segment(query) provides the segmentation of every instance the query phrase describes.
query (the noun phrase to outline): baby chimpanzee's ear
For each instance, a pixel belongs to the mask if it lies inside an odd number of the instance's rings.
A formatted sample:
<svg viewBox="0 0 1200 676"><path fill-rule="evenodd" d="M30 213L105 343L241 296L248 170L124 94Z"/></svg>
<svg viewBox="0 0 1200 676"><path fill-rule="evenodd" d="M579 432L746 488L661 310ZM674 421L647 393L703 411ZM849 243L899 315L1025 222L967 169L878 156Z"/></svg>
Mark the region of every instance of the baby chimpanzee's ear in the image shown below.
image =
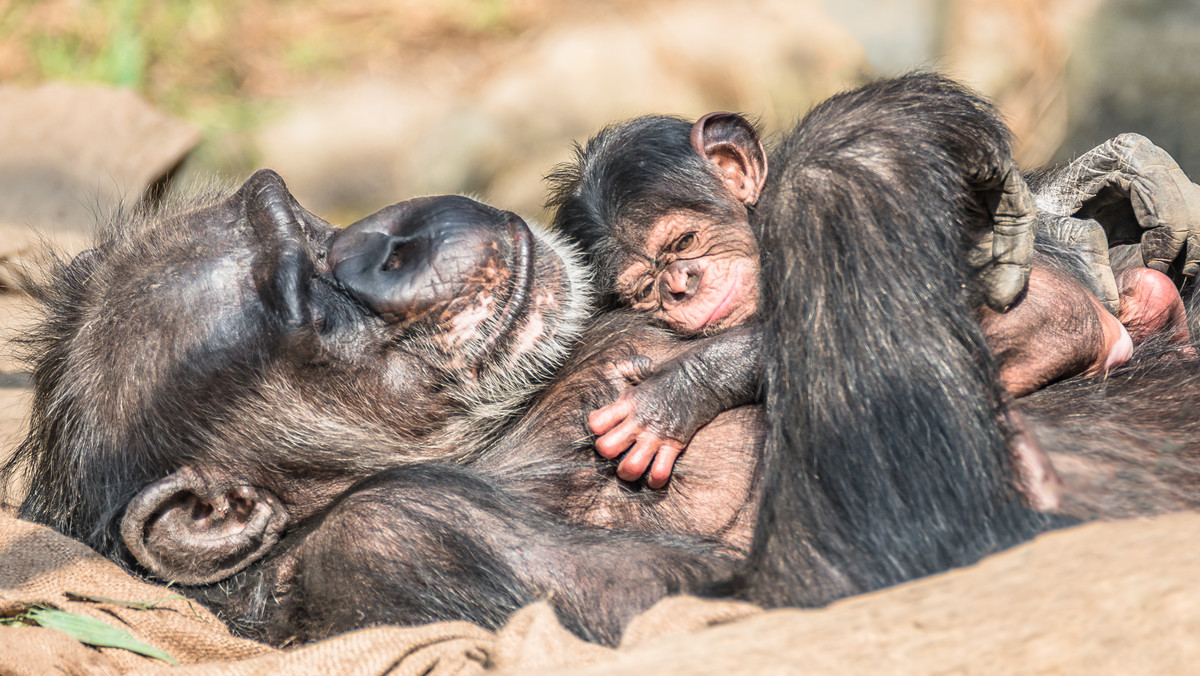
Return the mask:
<svg viewBox="0 0 1200 676"><path fill-rule="evenodd" d="M724 182L736 199L748 206L757 202L767 175L767 162L765 153L756 131L751 123L739 114L725 112L712 112L700 118L693 127L690 138L692 146L696 152L717 164L723 172Z"/></svg>

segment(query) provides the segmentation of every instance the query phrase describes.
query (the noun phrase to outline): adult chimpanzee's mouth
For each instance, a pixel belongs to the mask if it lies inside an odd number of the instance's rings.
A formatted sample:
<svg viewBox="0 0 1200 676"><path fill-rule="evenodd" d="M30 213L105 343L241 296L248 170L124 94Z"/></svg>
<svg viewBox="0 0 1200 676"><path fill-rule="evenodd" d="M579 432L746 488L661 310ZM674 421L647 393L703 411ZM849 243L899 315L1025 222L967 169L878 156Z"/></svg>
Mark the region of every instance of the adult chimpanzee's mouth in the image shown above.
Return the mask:
<svg viewBox="0 0 1200 676"><path fill-rule="evenodd" d="M534 251L533 235L524 221L514 215L506 223L510 243L511 259L508 266L514 275L508 297L503 302L504 309L481 349L481 354L486 355L492 352L501 338L511 333L518 319L526 314L533 283Z"/></svg>
<svg viewBox="0 0 1200 676"><path fill-rule="evenodd" d="M437 337L437 343L461 363L476 363L492 354L507 336L527 323L521 320L530 313L537 270L537 238L520 216L459 196L422 197L393 205L346 228L331 240L327 266L342 289L364 308L380 317L398 335L417 322Z"/></svg>

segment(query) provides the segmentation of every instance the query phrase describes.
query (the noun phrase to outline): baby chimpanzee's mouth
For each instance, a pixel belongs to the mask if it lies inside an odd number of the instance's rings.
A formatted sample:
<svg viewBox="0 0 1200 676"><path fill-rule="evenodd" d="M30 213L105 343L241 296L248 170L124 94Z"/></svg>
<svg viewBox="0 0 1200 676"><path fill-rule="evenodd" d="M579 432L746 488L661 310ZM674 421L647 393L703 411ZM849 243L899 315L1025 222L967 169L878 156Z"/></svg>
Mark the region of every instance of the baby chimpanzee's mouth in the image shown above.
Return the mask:
<svg viewBox="0 0 1200 676"><path fill-rule="evenodd" d="M697 329L703 329L719 322L727 316L733 304L734 297L740 286L745 270L745 265L739 261L734 268L730 282L722 299L699 325Z"/></svg>

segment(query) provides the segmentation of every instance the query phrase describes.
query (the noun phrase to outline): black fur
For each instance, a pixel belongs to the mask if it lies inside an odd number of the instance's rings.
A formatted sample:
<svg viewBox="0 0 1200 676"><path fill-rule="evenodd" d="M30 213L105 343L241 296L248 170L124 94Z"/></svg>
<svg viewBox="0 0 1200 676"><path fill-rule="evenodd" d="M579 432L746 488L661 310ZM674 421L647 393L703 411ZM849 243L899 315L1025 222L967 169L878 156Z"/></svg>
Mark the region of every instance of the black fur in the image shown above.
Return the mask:
<svg viewBox="0 0 1200 676"><path fill-rule="evenodd" d="M728 582L735 560L716 553L714 547L685 538L572 527L532 506L528 497L504 488L504 480L449 466L394 467L359 483L335 503L301 548L296 590L269 625L290 628L301 639L319 638L360 626L365 615L373 622L409 625L465 618L497 630L513 611L536 600L550 600L564 626L586 640L616 646L627 621L666 594L713 592ZM344 602L345 589L354 589L354 604Z"/></svg>
<svg viewBox="0 0 1200 676"><path fill-rule="evenodd" d="M767 495L800 496L798 500L766 500L747 579L747 596L760 603L812 605L968 563L1046 528L1047 519L1022 507L1005 478L1012 475L1004 430L997 424L1004 406L981 330L969 311L968 292L974 276L962 260L970 205L964 172L998 164L1009 154L1008 133L992 107L968 91L938 76L918 74L867 86L829 99L812 111L772 153L770 176L756 215L762 238L768 433Z"/></svg>
<svg viewBox="0 0 1200 676"><path fill-rule="evenodd" d="M964 246L980 215L970 181L1010 157L1009 134L992 106L954 83L933 74L913 74L836 96L816 108L770 152L768 183L750 219L760 232L763 339L769 429L763 510L743 594L763 604L814 605L965 563L1045 529L1048 520L1021 507L1010 485L1006 431L996 423L1005 409L981 330L971 311L973 273L965 263ZM690 122L649 116L611 125L577 150L576 163L553 174L555 226L580 241L589 252L602 284L616 276L614 233L640 232L625 222L650 223L644 203L668 210L680 204L729 204L719 177L690 144Z"/></svg>

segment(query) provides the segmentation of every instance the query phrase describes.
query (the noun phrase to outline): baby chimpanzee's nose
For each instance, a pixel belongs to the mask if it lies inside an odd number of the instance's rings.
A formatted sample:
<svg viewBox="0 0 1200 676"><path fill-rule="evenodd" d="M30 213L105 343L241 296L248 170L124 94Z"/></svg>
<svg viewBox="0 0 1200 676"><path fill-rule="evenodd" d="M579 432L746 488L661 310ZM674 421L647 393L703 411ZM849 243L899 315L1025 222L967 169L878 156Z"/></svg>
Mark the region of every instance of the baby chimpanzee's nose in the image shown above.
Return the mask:
<svg viewBox="0 0 1200 676"><path fill-rule="evenodd" d="M677 261L669 266L660 277L660 295L665 304L678 304L686 301L695 295L699 287L702 273L698 267L691 261Z"/></svg>
<svg viewBox="0 0 1200 676"><path fill-rule="evenodd" d="M333 275L357 300L389 322L412 319L439 305L462 295L473 285L497 284L509 278L511 253L520 234L512 222L521 220L513 214L492 208L464 197L441 196L420 198L390 206L348 227L334 238L328 258Z"/></svg>

